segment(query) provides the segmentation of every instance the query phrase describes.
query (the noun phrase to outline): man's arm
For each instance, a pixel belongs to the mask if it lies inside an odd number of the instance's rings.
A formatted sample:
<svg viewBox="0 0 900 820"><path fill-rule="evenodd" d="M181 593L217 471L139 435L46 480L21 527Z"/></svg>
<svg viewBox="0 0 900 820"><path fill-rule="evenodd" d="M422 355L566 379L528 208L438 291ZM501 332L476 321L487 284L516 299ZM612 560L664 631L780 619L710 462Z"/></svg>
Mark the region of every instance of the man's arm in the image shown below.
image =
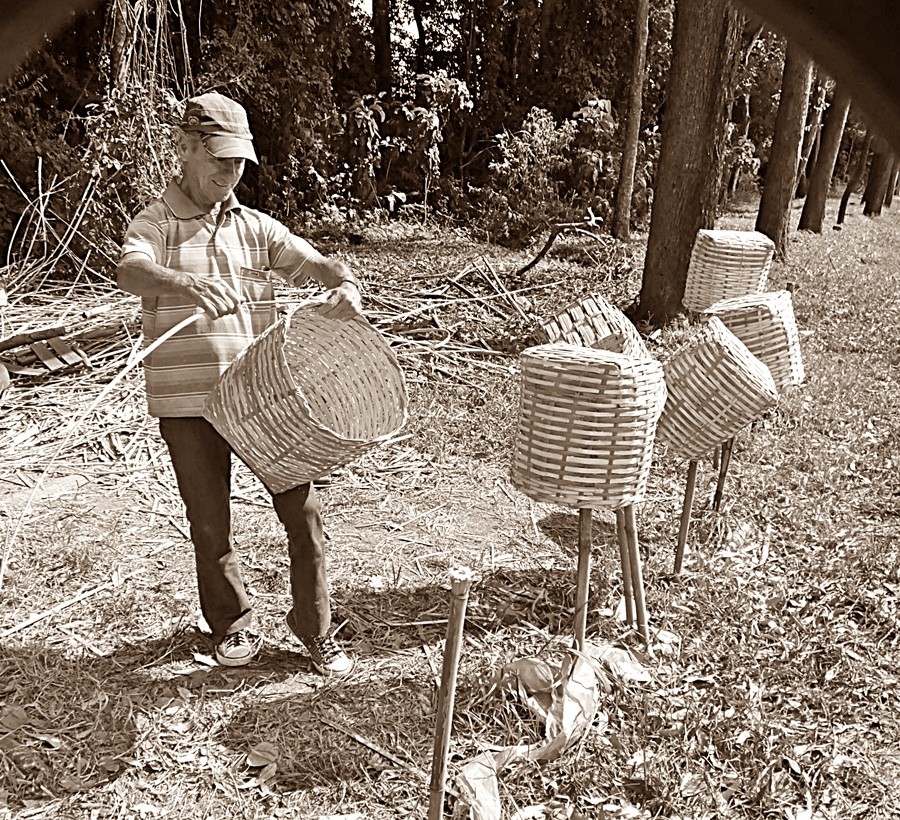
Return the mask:
<svg viewBox="0 0 900 820"><path fill-rule="evenodd" d="M325 301L318 309L319 313L332 318L347 319L362 313L361 292L358 280L349 267L340 260L318 255L306 261L303 270L304 274L318 282L326 288Z"/></svg>
<svg viewBox="0 0 900 820"><path fill-rule="evenodd" d="M116 268L116 280L119 288L134 295L151 297L166 296L180 296L200 307L213 319L236 312L241 302L240 295L226 282L218 277L206 276L161 266L142 253L126 253Z"/></svg>

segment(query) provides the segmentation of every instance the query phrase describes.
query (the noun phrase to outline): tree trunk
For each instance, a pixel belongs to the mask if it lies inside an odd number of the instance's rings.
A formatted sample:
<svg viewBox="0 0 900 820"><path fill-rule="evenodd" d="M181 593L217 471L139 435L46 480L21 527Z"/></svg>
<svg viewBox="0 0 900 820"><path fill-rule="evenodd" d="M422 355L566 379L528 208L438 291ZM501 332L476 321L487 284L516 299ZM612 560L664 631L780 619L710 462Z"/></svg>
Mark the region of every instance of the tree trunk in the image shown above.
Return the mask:
<svg viewBox="0 0 900 820"><path fill-rule="evenodd" d="M836 224L839 226L843 224L850 197L857 188L865 172L872 139L871 133L867 132L859 155L855 164L849 176L847 184L841 199L836 220Z"/></svg>
<svg viewBox="0 0 900 820"><path fill-rule="evenodd" d="M418 36L416 51L416 69L417 73L425 73L427 69L427 57L430 51L430 48L424 21L423 5L422 0L412 0L411 5Z"/></svg>
<svg viewBox="0 0 900 820"><path fill-rule="evenodd" d="M772 144L755 228L772 239L779 257L783 259L786 253L791 204L796 182L804 122L808 104L812 70L812 61L792 44L788 44L785 59L781 92Z"/></svg>
<svg viewBox="0 0 900 820"><path fill-rule="evenodd" d="M555 28L558 0L544 0L541 4L539 43L539 52L538 67L549 59L552 49L552 36Z"/></svg>
<svg viewBox="0 0 900 820"><path fill-rule="evenodd" d="M800 155L795 196L801 199L807 195L809 178L816 160L816 155L822 122L822 116L825 104L826 88L824 81L817 80L811 93Z"/></svg>
<svg viewBox="0 0 900 820"><path fill-rule="evenodd" d="M731 104L731 120L734 125L734 129L737 134L737 141L743 143L748 139L751 120L751 93L746 89L741 93L736 95ZM766 27L754 15L746 17L742 40L740 62L743 66L747 66L754 47ZM737 161L727 173L727 182L721 194L719 201L723 203L738 190L742 172L741 162Z"/></svg>
<svg viewBox="0 0 900 820"><path fill-rule="evenodd" d="M612 233L618 239L627 240L630 236L631 208L636 163L639 145L649 20L649 0L636 0L631 76L623 148L614 206Z"/></svg>
<svg viewBox="0 0 900 820"><path fill-rule="evenodd" d="M890 147L886 140L878 136L873 142L873 155L867 182L863 197L864 207L863 212L865 216L873 217L881 215L894 162L894 157Z"/></svg>
<svg viewBox="0 0 900 820"><path fill-rule="evenodd" d="M742 142L748 138L751 119L751 95L747 93L742 93L734 100L732 106L733 112L732 117L739 134L739 138ZM742 170L740 163L735 163L729 174L726 192L726 198L736 192L740 183Z"/></svg>
<svg viewBox="0 0 900 820"><path fill-rule="evenodd" d="M738 15L726 0L684 0L676 5L673 39L673 56L667 84L661 146L643 277L636 317L657 326L663 325L680 312L692 247L699 229L713 226L722 172L727 104L731 100L740 31Z"/></svg>
<svg viewBox="0 0 900 820"><path fill-rule="evenodd" d="M898 179L898 175L900 175L900 161L895 159L891 172L889 180L888 187L884 203L885 207L891 207L894 195L896 191Z"/></svg>
<svg viewBox="0 0 900 820"><path fill-rule="evenodd" d="M110 91L116 90L121 91L127 87L131 60L133 25L131 25L132 14L127 0L112 0L109 7L109 13L111 17L111 31L109 45L110 72L109 85Z"/></svg>
<svg viewBox="0 0 900 820"><path fill-rule="evenodd" d="M802 210L798 229L821 233L828 193L844 130L851 100L845 85L839 83L835 88L831 104L827 113L821 136L821 142L818 157L811 174L806 199Z"/></svg>
<svg viewBox="0 0 900 820"><path fill-rule="evenodd" d="M393 78L392 71L391 26L391 0L372 0L372 32L374 47L374 66L377 91L385 94L389 100L392 95Z"/></svg>

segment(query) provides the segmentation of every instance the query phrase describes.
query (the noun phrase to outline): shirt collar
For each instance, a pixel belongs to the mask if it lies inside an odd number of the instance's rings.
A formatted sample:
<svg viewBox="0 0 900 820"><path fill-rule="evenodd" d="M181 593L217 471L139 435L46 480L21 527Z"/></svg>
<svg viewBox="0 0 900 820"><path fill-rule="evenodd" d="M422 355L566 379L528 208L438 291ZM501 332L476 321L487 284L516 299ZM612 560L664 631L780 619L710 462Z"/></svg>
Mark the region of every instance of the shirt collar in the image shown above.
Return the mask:
<svg viewBox="0 0 900 820"><path fill-rule="evenodd" d="M207 216L183 191L180 187L177 179L173 179L169 184L162 195L163 201L178 219L189 219ZM231 210L239 209L241 205L232 191L222 205L219 211L220 215Z"/></svg>

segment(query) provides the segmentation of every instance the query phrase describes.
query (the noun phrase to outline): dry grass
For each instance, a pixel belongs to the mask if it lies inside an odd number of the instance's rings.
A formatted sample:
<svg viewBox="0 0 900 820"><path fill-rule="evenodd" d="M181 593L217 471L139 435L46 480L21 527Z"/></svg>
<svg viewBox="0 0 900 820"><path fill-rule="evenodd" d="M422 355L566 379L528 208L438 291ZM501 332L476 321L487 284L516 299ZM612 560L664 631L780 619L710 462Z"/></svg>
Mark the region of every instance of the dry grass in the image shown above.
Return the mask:
<svg viewBox="0 0 900 820"><path fill-rule="evenodd" d="M594 286L619 305L635 294L641 248L562 246L518 281L512 273L528 261L444 232L373 232L361 247L331 246L361 270L372 294L372 315L392 337L413 389L410 437L349 467L324 494L336 622L361 663L347 682L322 682L281 623L287 603L286 557L277 523L253 477L239 471L235 490L236 535L265 643L259 663L240 671L216 668L197 629L192 558L174 485L151 423L143 416L139 378L128 379L57 454L68 421L92 400L129 352L123 333L107 337L109 369L18 385L3 398L0 532L7 541L19 523L0 597L0 634L66 603L0 643L0 816L74 818L424 817L447 600L446 568L461 561L479 573L469 606L450 767L486 747L539 739L541 727L517 699L491 685L504 662L531 655L561 658L572 630L577 512L530 502L509 486L506 464L516 401L515 351L533 338L534 325L493 289L503 315L442 285L469 266L494 269L508 289L529 288L530 315L546 315ZM537 804L546 818L900 818L897 599L900 565L896 444L900 425L900 250L895 213L878 220L851 217L843 232L794 239L789 262L773 270L774 285L793 282L809 382L738 440L721 515L707 509L714 472L702 465L685 574L674 580L671 569L686 464L658 451L648 499L639 509L652 626L675 634L674 650L644 659L654 678L642 685L611 678L593 731L563 759L550 764L517 763L505 770L500 789L506 815ZM639 648L614 614L621 594L610 517L597 513L594 522L595 561L588 625L592 639ZM250 766L246 755L262 743L275 744L274 767ZM10 309L51 312L53 302L22 299ZM463 282L484 299L492 290L474 274ZM87 480L74 494L55 482L74 474ZM675 327L659 341L661 356L685 331ZM44 493L28 492L53 457ZM109 294L126 322L134 304ZM726 226L748 226L739 213Z"/></svg>

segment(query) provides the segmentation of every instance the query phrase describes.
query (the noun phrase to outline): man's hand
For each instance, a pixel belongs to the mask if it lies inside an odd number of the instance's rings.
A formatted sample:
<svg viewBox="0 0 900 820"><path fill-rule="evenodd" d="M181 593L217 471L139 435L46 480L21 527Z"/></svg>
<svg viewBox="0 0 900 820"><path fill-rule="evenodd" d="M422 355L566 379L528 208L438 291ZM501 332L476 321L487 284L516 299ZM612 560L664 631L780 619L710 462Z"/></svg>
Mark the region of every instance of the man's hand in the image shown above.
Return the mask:
<svg viewBox="0 0 900 820"><path fill-rule="evenodd" d="M192 275L187 285L186 290L192 301L205 311L210 318L216 319L222 316L234 313L238 310L241 304L241 296L225 281L217 277L210 276Z"/></svg>
<svg viewBox="0 0 900 820"><path fill-rule="evenodd" d="M125 255L116 268L117 285L127 292L144 297L177 296L191 301L203 310L213 319L236 312L241 304L241 295L224 280L216 276L196 274L159 265L142 253L134 252Z"/></svg>
<svg viewBox="0 0 900 820"><path fill-rule="evenodd" d="M330 318L341 319L349 319L362 314L362 304L360 291L353 282L345 282L340 285L327 291L323 294L325 298L321 305L315 310L319 313Z"/></svg>

